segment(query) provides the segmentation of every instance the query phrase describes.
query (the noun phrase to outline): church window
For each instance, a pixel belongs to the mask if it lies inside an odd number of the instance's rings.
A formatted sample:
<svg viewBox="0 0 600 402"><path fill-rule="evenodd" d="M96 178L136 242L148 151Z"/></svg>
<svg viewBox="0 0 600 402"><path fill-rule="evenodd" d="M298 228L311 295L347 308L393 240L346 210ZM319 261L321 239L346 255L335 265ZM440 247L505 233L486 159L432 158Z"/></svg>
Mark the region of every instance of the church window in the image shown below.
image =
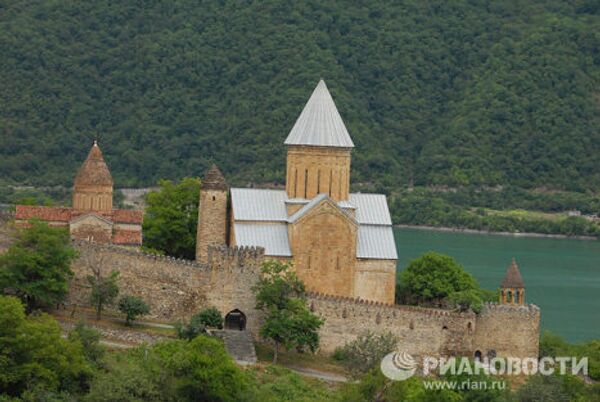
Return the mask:
<svg viewBox="0 0 600 402"><path fill-rule="evenodd" d="M216 199L216 198L213 194L212 199L214 202Z"/></svg>
<svg viewBox="0 0 600 402"><path fill-rule="evenodd" d="M296 168L294 171L294 198L298 197L297 196L297 188L298 176L298 172Z"/></svg>
<svg viewBox="0 0 600 402"><path fill-rule="evenodd" d="M340 255L336 256L336 270L340 270L340 260L339 256Z"/></svg>
<svg viewBox="0 0 600 402"><path fill-rule="evenodd" d="M306 200L307 196L308 178L308 169L305 169L304 186L304 197Z"/></svg>
<svg viewBox="0 0 600 402"><path fill-rule="evenodd" d="M328 193L331 198L332 195L332 170L330 170L329 187Z"/></svg>
<svg viewBox="0 0 600 402"><path fill-rule="evenodd" d="M321 190L320 192L320 169L318 169L317 174L317 194L320 194Z"/></svg>

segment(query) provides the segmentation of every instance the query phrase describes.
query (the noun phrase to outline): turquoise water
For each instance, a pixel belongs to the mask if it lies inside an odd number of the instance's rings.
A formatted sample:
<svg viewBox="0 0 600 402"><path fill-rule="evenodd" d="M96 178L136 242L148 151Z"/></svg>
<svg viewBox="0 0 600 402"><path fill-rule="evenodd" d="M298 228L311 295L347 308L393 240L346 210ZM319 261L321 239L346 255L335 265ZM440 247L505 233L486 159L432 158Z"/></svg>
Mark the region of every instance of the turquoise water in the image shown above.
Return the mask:
<svg viewBox="0 0 600 402"><path fill-rule="evenodd" d="M450 255L458 260L479 282L486 289L497 289L512 258L515 257L520 268L526 286L526 301L540 306L542 313L542 330L547 329L564 337L571 342L579 342L594 339L600 339L600 241L591 241L568 239L524 238L444 232L413 229L394 229L399 258L398 264L399 270L404 269L409 261L428 251L434 251Z"/></svg>

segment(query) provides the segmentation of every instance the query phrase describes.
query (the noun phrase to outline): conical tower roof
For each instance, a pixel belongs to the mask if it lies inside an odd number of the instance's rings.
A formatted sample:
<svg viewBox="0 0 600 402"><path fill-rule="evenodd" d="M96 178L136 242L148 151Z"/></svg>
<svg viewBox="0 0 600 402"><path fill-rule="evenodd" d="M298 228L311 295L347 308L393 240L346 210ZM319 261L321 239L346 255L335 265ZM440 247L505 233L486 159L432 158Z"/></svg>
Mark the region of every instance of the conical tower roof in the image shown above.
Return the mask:
<svg viewBox="0 0 600 402"><path fill-rule="evenodd" d="M517 264L514 257L511 264L507 270L505 276L501 284L501 288L524 288L524 282Z"/></svg>
<svg viewBox="0 0 600 402"><path fill-rule="evenodd" d="M86 159L80 168L75 179L75 187L80 186L113 186L113 180L108 167L105 162L101 151L96 140L94 143Z"/></svg>
<svg viewBox="0 0 600 402"><path fill-rule="evenodd" d="M212 165L206 173L202 181L201 185L203 189L216 190L227 190L227 185L224 177L222 173L216 164L212 164Z"/></svg>
<svg viewBox="0 0 600 402"><path fill-rule="evenodd" d="M285 141L285 145L298 145L321 146L352 148L354 145L342 119L324 81L320 80L296 122Z"/></svg>

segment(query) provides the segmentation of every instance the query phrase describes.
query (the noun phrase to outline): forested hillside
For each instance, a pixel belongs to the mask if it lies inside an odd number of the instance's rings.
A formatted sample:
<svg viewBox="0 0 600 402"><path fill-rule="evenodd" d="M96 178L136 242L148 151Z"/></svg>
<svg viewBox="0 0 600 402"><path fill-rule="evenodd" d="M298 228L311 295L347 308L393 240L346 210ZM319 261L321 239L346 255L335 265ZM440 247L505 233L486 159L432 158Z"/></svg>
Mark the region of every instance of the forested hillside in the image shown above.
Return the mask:
<svg viewBox="0 0 600 402"><path fill-rule="evenodd" d="M600 185L600 4L596 0L499 1L366 1L362 2L208 1L8 1L0 1L0 180L6 183L69 185L93 138L98 136L118 186L153 185L157 179L199 175L214 159L234 183L283 181L284 175L283 141L320 77L325 78L357 147L353 158L353 181L393 189L408 185L498 185L596 191Z"/></svg>

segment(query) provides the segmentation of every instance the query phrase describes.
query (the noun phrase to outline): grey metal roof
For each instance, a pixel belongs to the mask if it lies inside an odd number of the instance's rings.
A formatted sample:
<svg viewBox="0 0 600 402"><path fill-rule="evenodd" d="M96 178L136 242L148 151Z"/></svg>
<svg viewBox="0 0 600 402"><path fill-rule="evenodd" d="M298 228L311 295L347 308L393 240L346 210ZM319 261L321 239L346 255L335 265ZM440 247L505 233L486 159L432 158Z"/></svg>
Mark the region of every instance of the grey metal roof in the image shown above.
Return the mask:
<svg viewBox="0 0 600 402"><path fill-rule="evenodd" d="M272 221L287 222L288 219L285 201L287 197L285 190L231 188L231 198L234 217L236 221Z"/></svg>
<svg viewBox="0 0 600 402"><path fill-rule="evenodd" d="M393 232L393 228L390 226L376 225L360 225L358 231L357 257L360 258L385 259L397 259L397 252Z"/></svg>
<svg viewBox="0 0 600 402"><path fill-rule="evenodd" d="M307 213L318 204L325 199L330 198L325 194L319 194L295 213L289 218L288 222L292 223L298 220L299 219Z"/></svg>
<svg viewBox="0 0 600 402"><path fill-rule="evenodd" d="M287 145L305 145L339 147L350 148L355 147L350 136L331 96L324 81L320 80L284 143Z"/></svg>
<svg viewBox="0 0 600 402"><path fill-rule="evenodd" d="M241 246L260 246L265 247L266 255L277 256L292 256L288 237L287 224L295 222L323 200L329 197L325 194L320 194L305 205L291 217L287 217L286 201L302 201L288 199L284 190L251 189L233 188L231 194L234 217L234 227L236 243ZM351 193L350 200L337 203L342 208L349 208L356 207L356 220L359 224L358 231L357 258L386 259L397 259L397 255L390 215L385 195L373 194Z"/></svg>
<svg viewBox="0 0 600 402"><path fill-rule="evenodd" d="M283 223L239 223L234 223L235 237L236 244L239 246L260 246L265 248L265 254L271 256L284 256L288 257L292 256L288 238L287 224Z"/></svg>
<svg viewBox="0 0 600 402"><path fill-rule="evenodd" d="M385 195L381 194L374 194L352 193L349 196L349 201L357 207L356 212L356 219L359 224L384 225L391 225L392 223Z"/></svg>

